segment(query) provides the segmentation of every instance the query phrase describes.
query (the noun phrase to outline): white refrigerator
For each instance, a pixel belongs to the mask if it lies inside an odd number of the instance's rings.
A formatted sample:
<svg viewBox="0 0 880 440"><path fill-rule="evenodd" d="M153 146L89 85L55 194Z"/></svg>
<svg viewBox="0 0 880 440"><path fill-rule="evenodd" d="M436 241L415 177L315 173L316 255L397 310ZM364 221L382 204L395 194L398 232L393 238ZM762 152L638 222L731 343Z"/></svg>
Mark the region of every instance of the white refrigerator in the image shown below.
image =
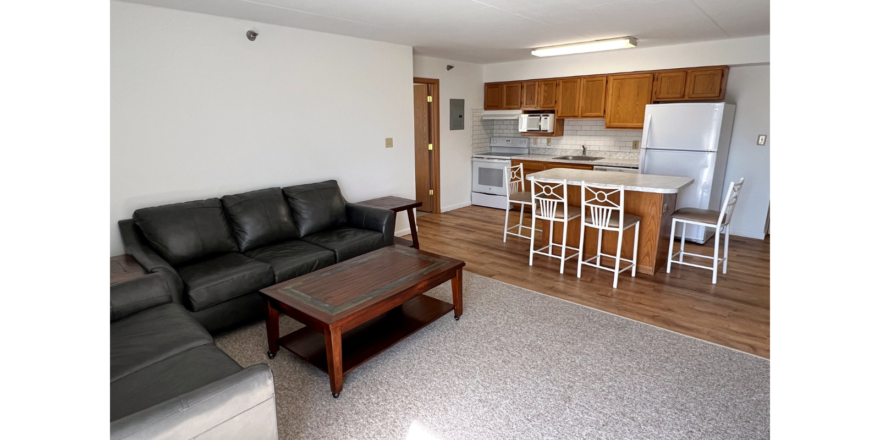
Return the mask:
<svg viewBox="0 0 880 440"><path fill-rule="evenodd" d="M676 103L647 105L640 152L640 174L649 174L688 177L694 178L694 183L682 189L677 196L676 209L688 207L715 210L720 208L735 109L735 105L724 103ZM689 225L686 230L686 240L702 244L712 237L714 229ZM681 225L675 232L676 237L681 237Z"/></svg>

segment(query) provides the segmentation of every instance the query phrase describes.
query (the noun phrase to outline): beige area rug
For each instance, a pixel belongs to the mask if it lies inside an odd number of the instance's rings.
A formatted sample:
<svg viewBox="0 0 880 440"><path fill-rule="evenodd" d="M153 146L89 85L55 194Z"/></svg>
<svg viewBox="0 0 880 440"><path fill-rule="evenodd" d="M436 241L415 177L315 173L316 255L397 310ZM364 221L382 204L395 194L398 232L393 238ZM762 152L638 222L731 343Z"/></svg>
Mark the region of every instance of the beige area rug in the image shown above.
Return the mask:
<svg viewBox="0 0 880 440"><path fill-rule="evenodd" d="M763 359L466 272L464 283L464 313L460 321L453 321L452 312L347 375L341 397L332 399L327 375L282 348L274 360L267 359L265 324L256 324L216 337L216 344L243 366L268 362L274 374L280 439L392 439L425 440L488 439L769 439L769 360ZM428 293L435 297L452 302L449 282ZM282 335L303 325L286 317L281 321Z"/></svg>

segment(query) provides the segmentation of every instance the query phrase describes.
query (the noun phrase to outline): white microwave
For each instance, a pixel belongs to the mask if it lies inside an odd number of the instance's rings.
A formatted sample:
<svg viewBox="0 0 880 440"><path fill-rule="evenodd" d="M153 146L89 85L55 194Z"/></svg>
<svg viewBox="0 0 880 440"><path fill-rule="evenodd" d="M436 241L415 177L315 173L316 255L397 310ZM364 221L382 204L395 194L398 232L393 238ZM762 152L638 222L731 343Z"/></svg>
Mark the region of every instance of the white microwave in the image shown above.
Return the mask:
<svg viewBox="0 0 880 440"><path fill-rule="evenodd" d="M555 115L551 113L545 113L543 114L521 114L519 120L519 132L540 133L553 133L555 126Z"/></svg>

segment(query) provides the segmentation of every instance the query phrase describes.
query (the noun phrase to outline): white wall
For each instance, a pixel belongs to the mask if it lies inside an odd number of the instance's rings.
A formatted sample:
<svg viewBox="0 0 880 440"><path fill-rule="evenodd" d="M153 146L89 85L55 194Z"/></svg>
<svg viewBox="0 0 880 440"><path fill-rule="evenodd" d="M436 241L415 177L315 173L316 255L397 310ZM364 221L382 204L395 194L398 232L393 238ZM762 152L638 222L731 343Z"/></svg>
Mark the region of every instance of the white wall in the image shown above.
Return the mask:
<svg viewBox="0 0 880 440"><path fill-rule="evenodd" d="M770 36L759 36L746 38L712 41L668 46L641 48L545 58L537 58L530 60L484 65L484 79L487 82L582 75L716 65L734 65L764 63L770 63Z"/></svg>
<svg viewBox="0 0 880 440"><path fill-rule="evenodd" d="M124 253L116 222L129 217L136 208L214 197L268 187L337 179L347 200L354 201L386 195L414 198L414 175L412 90L413 64L411 47L115 1L111 5L111 256ZM247 41L245 32L253 27L261 33L255 42ZM398 230L409 227L404 215L398 216ZM394 149L384 148L385 137L394 137ZM454 141L447 149L456 152Z"/></svg>
<svg viewBox="0 0 880 440"><path fill-rule="evenodd" d="M737 104L732 134L725 183L745 177L745 182L730 225L731 234L763 239L770 201L770 148L772 137L770 133L770 64L731 67L727 88L726 102ZM756 143L759 133L768 135L765 146L758 146Z"/></svg>
<svg viewBox="0 0 880 440"><path fill-rule="evenodd" d="M417 55L413 55L413 76L440 80L440 136L441 212L447 211L470 205L471 189L471 165L473 122L471 116L473 109L483 109L483 73L481 65ZM465 130L449 130L449 99L465 99ZM454 65L453 69L447 71L446 65Z"/></svg>

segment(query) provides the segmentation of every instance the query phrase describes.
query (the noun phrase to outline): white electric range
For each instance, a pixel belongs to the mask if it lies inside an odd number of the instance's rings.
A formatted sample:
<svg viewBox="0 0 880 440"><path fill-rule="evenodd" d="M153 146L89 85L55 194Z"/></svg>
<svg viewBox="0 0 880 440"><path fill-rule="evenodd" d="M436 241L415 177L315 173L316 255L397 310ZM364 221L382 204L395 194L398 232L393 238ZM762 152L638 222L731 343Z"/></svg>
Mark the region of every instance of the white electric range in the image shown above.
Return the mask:
<svg viewBox="0 0 880 440"><path fill-rule="evenodd" d="M506 210L507 204L505 184L504 167L511 167L511 157L529 154L529 138L490 138L490 151L486 153L474 154L472 158L472 204Z"/></svg>

